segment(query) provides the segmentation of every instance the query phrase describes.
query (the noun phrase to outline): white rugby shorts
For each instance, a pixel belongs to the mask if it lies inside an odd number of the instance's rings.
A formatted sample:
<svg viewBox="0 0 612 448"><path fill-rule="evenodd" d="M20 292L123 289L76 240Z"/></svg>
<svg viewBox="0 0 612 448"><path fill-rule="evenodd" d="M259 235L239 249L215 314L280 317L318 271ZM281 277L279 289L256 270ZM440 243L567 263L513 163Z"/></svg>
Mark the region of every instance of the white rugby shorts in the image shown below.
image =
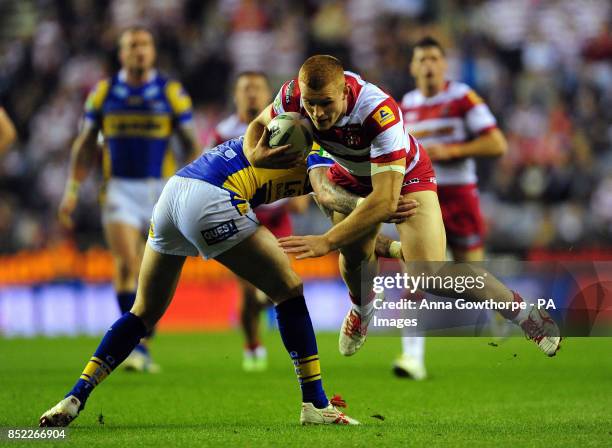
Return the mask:
<svg viewBox="0 0 612 448"><path fill-rule="evenodd" d="M102 222L105 224L113 222L119 222L128 224L144 231L148 228L153 209L165 185L165 179L149 178L151 179L137 179L111 178L106 185L105 199L101 209Z"/></svg>
<svg viewBox="0 0 612 448"><path fill-rule="evenodd" d="M231 197L228 191L200 180L177 176L173 176L168 181L154 209L148 239L148 243L151 248L160 253L184 256L195 256L199 254L204 258L214 258L244 240L255 232L259 223L251 208L243 216L231 203Z"/></svg>

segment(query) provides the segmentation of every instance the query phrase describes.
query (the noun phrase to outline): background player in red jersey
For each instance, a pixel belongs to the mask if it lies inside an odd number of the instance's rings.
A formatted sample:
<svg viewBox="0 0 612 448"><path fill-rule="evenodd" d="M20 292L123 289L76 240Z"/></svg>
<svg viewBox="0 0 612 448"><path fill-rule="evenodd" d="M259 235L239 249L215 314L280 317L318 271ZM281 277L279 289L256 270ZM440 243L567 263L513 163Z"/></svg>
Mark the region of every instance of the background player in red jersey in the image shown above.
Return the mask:
<svg viewBox="0 0 612 448"><path fill-rule="evenodd" d="M254 71L245 71L237 75L234 87L234 93L233 98L237 111L219 123L215 129L212 141L208 146L216 146L228 140L244 135L249 123L269 104L271 97L271 91L268 79L264 72ZM260 291L247 281L238 276L238 281L242 292L241 325L245 338L245 347L242 366L245 371L261 371L267 369L267 352L261 341L260 330L260 316L263 309L268 305L272 304L264 293ZM309 202L308 196L284 199L271 204L265 204L253 209L260 223L269 229L277 238L288 236L292 233L292 229L290 213L302 213L307 209Z"/></svg>
<svg viewBox="0 0 612 448"><path fill-rule="evenodd" d="M438 186L438 195L449 247L455 260L469 262L482 261L484 256L485 225L481 214L478 195L475 157L493 157L503 155L507 148L506 140L489 108L477 94L466 84L447 80L447 63L444 50L438 41L426 36L415 44L411 62L411 73L415 80L417 88L405 94L401 103L401 107L407 131L422 143L434 164ZM420 380L426 377L424 362L424 337L403 337L402 342L403 352L393 365L396 374Z"/></svg>

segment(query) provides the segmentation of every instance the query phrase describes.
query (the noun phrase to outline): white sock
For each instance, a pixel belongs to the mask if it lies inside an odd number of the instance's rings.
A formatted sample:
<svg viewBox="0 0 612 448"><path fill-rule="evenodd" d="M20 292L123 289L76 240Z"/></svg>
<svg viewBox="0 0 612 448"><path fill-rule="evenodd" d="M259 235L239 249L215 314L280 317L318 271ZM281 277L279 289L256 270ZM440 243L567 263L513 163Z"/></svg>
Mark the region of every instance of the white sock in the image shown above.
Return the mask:
<svg viewBox="0 0 612 448"><path fill-rule="evenodd" d="M403 355L409 356L413 358L422 363L424 362L425 344L425 337L421 336L405 336L401 338L402 342L402 351Z"/></svg>

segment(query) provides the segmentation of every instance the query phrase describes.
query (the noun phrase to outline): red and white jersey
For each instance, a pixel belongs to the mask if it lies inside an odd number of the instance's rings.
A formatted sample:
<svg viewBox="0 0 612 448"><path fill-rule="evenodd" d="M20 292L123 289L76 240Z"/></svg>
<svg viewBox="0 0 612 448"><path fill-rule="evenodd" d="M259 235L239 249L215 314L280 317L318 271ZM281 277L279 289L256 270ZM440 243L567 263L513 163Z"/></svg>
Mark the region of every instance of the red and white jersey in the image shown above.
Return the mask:
<svg viewBox="0 0 612 448"><path fill-rule="evenodd" d="M349 90L347 112L330 130L320 131L314 128L314 140L325 149L338 164L365 185L371 185L371 164L389 162L405 158L407 163L406 172L412 170L419 158L419 152L415 142L405 134L402 115L397 103L387 94L376 86L363 80L359 75L351 72L345 72L345 80ZM272 117L285 112L298 112L308 119L308 115L304 109L297 79L293 79L282 86L273 103Z"/></svg>
<svg viewBox="0 0 612 448"><path fill-rule="evenodd" d="M248 123L241 121L237 114L233 114L218 123L214 130L211 142L206 146L211 147L216 146L228 140L242 136L246 133Z"/></svg>
<svg viewBox="0 0 612 448"><path fill-rule="evenodd" d="M406 131L418 139L426 149L428 145L437 144L449 144L464 143L497 127L496 120L488 107L478 95L468 85L458 82L448 81L444 89L436 95L431 97L426 97L417 89L407 93L402 99L401 106L406 127ZM443 163L434 163L437 180L439 185L458 185L475 184L477 179L475 162L473 158L465 158Z"/></svg>

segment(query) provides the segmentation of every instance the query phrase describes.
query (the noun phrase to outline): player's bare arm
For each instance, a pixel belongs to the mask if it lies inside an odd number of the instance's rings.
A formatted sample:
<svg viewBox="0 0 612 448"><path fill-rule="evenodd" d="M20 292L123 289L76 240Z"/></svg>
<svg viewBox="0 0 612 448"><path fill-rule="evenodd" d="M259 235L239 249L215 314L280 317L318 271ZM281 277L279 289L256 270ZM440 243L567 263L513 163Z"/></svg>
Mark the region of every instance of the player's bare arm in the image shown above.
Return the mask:
<svg viewBox="0 0 612 448"><path fill-rule="evenodd" d="M270 104L250 123L244 137L244 152L251 165L257 168L264 168L277 169L290 168L295 166L302 161L302 157L301 153L286 154L291 147L290 145L279 146L275 148L271 148L268 143L269 133L266 127L271 122L271 114L272 104Z"/></svg>
<svg viewBox="0 0 612 448"><path fill-rule="evenodd" d="M16 133L15 126L2 107L0 107L0 153L4 152L15 140L17 135Z"/></svg>
<svg viewBox="0 0 612 448"><path fill-rule="evenodd" d="M86 178L96 162L96 155L98 150L97 141L97 128L86 125L82 131L77 137L73 144L70 159L69 172L63 196L59 208L59 218L61 223L70 229L73 225L71 216L77 206L80 185Z"/></svg>
<svg viewBox="0 0 612 448"><path fill-rule="evenodd" d="M432 161L445 161L458 158L473 157L497 157L503 155L507 149L507 142L501 130L495 128L468 142L449 145L429 145L426 149Z"/></svg>
<svg viewBox="0 0 612 448"><path fill-rule="evenodd" d="M373 227L389 219L396 210L404 177L405 159L392 162L377 164L372 163L372 183L373 191L355 209L348 217L331 228L328 232L323 235L292 236L278 239L286 253L296 254L296 259L301 259L322 256L334 250L358 240L371 231Z"/></svg>
<svg viewBox="0 0 612 448"><path fill-rule="evenodd" d="M309 170L309 179L314 192L317 203L321 207L347 215L351 213L361 201L365 200L330 181L327 176L328 167L317 167ZM414 215L419 204L416 200L400 197L396 210L391 216L387 222L394 223L399 223Z"/></svg>

